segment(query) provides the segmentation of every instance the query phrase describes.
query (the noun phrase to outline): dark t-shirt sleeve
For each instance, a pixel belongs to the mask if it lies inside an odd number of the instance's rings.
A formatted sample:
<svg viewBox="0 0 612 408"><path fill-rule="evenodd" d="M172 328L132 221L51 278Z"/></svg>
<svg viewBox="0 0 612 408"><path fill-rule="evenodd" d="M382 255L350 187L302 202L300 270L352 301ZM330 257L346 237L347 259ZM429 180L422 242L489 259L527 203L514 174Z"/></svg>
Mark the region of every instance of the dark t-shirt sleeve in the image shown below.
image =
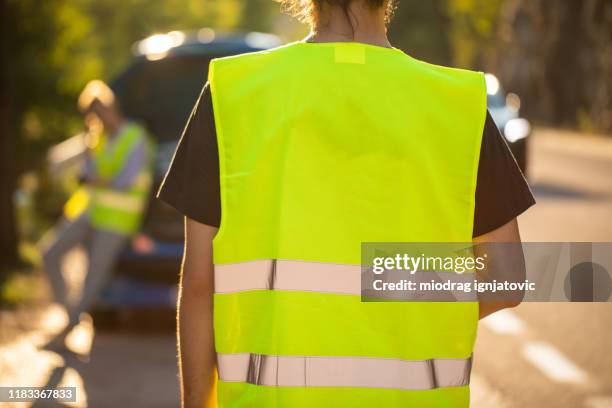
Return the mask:
<svg viewBox="0 0 612 408"><path fill-rule="evenodd" d="M504 225L522 213L534 204L535 200L531 192L527 182L502 135L489 112L487 113L482 140L476 191L473 236L477 237L492 231Z"/></svg>
<svg viewBox="0 0 612 408"><path fill-rule="evenodd" d="M210 226L219 227L221 216L218 150L213 109L210 89L207 83L203 89L184 131L169 169L158 193L158 197L175 208L186 217ZM523 212L535 202L525 179L491 116L487 114L482 140L477 181L473 236L480 236L502 226Z"/></svg>
<svg viewBox="0 0 612 408"><path fill-rule="evenodd" d="M201 223L215 227L219 227L221 218L220 199L219 163L214 117L210 89L207 83L203 88L184 130L167 173L159 189L157 197L172 206L185 216Z"/></svg>

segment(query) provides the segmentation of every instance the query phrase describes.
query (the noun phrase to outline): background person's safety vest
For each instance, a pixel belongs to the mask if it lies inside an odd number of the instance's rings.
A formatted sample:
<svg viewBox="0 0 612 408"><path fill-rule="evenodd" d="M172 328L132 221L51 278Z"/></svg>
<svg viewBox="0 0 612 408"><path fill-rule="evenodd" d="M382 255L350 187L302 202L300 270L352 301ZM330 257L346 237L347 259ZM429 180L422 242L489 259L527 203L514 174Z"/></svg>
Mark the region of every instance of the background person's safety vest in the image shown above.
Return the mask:
<svg viewBox="0 0 612 408"><path fill-rule="evenodd" d="M397 50L355 43L296 43L272 50L212 61L209 75L219 142L222 222L214 243L215 283L214 308L215 336L219 375L218 398L220 407L463 407L469 406L469 378L478 317L477 302L449 303L365 303L360 301L360 243L365 242L472 242L477 167L486 110L486 94L483 74L435 66L414 59Z"/></svg>
<svg viewBox="0 0 612 408"><path fill-rule="evenodd" d="M135 123L129 121L121 130L114 140L110 140L102 133L93 151L93 165L96 176L103 181L112 181L125 166L132 152L139 144L144 143L147 151L146 163L140 171L132 185L125 189L121 190L108 187L94 186L82 186L73 194L65 206L64 213L68 219L75 219L86 211L90 211L89 215L92 225L96 228L123 234L130 235L138 231L146 207L152 182L152 169L154 148L144 129Z"/></svg>

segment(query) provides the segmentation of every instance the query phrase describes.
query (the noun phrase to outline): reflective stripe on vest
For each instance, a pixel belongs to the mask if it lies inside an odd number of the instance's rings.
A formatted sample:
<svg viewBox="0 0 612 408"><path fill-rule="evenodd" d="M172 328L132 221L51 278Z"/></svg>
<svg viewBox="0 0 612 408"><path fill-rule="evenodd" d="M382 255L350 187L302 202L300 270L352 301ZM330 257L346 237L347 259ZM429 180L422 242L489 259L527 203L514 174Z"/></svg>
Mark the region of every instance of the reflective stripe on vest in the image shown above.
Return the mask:
<svg viewBox="0 0 612 408"><path fill-rule="evenodd" d="M282 260L258 260L231 264L215 265L215 293L222 294L256 290L287 290L339 294L362 295L362 271L360 265L348 265L328 263ZM472 291L453 290L446 293L439 291L424 292L414 291L403 293L381 292L379 297L400 300L416 300L420 297L426 296L429 301L438 293L450 301L477 301L477 294ZM460 274L454 273L430 271L419 271L411 276L411 281L417 285L421 282L427 283L432 282L471 283L475 277L469 273ZM364 295L377 297L376 293L369 291ZM368 288L372 288L373 282L367 281ZM365 275L369 278L375 276L370 273ZM452 294L452 298L447 297Z"/></svg>
<svg viewBox="0 0 612 408"><path fill-rule="evenodd" d="M139 214L143 210L144 202L143 197L126 194L115 190L105 189L97 189L95 195L96 205L106 207L119 208L127 213Z"/></svg>
<svg viewBox="0 0 612 408"><path fill-rule="evenodd" d="M361 302L360 288L361 242L468 242L472 240L475 190L481 140L486 114L486 92L483 74L441 67L417 61L398 50L355 43L293 44L275 49L211 61L209 76L219 151L222 222L213 244L215 271L214 317L215 347L219 357L218 406L235 408L246 407L467 407L469 403L469 369L478 320L477 302Z"/></svg>
<svg viewBox="0 0 612 408"><path fill-rule="evenodd" d="M472 359L447 359L411 360L321 356L275 356L243 353L243 354L221 354L217 354L219 380L229 382L242 382L254 385L300 387L345 387L390 388L405 390L428 390L436 388L465 386L469 384Z"/></svg>

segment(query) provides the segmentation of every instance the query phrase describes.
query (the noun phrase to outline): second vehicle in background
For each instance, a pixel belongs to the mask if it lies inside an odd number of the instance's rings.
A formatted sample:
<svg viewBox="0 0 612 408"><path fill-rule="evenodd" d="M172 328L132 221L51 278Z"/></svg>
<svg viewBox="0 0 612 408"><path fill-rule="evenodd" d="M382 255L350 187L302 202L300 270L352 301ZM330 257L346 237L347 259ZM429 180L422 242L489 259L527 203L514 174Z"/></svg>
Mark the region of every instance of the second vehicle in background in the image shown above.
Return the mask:
<svg viewBox="0 0 612 408"><path fill-rule="evenodd" d="M508 144L523 174L527 175L527 160L528 140L531 133L531 126L529 122L520 116L520 99L516 94L510 93L506 94L503 89L498 79L492 74L489 73L485 75L487 90L487 105L492 117Z"/></svg>

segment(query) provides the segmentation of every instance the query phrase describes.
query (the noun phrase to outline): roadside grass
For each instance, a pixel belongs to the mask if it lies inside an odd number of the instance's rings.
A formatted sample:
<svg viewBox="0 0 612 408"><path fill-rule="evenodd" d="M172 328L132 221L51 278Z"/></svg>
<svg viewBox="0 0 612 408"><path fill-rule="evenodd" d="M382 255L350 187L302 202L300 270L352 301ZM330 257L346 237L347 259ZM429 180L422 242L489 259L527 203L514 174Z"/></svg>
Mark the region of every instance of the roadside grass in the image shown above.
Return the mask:
<svg viewBox="0 0 612 408"><path fill-rule="evenodd" d="M32 305L40 303L43 298L44 294L42 278L39 271L25 270L14 270L9 272L9 277L0 289L0 307L9 308L26 305Z"/></svg>
<svg viewBox="0 0 612 408"><path fill-rule="evenodd" d="M13 308L19 306L24 306L40 304L44 300L45 294L43 278L41 268L40 254L35 244L29 243L22 243L19 247L19 253L23 264L2 272L6 277L5 281L0 284L0 308Z"/></svg>

